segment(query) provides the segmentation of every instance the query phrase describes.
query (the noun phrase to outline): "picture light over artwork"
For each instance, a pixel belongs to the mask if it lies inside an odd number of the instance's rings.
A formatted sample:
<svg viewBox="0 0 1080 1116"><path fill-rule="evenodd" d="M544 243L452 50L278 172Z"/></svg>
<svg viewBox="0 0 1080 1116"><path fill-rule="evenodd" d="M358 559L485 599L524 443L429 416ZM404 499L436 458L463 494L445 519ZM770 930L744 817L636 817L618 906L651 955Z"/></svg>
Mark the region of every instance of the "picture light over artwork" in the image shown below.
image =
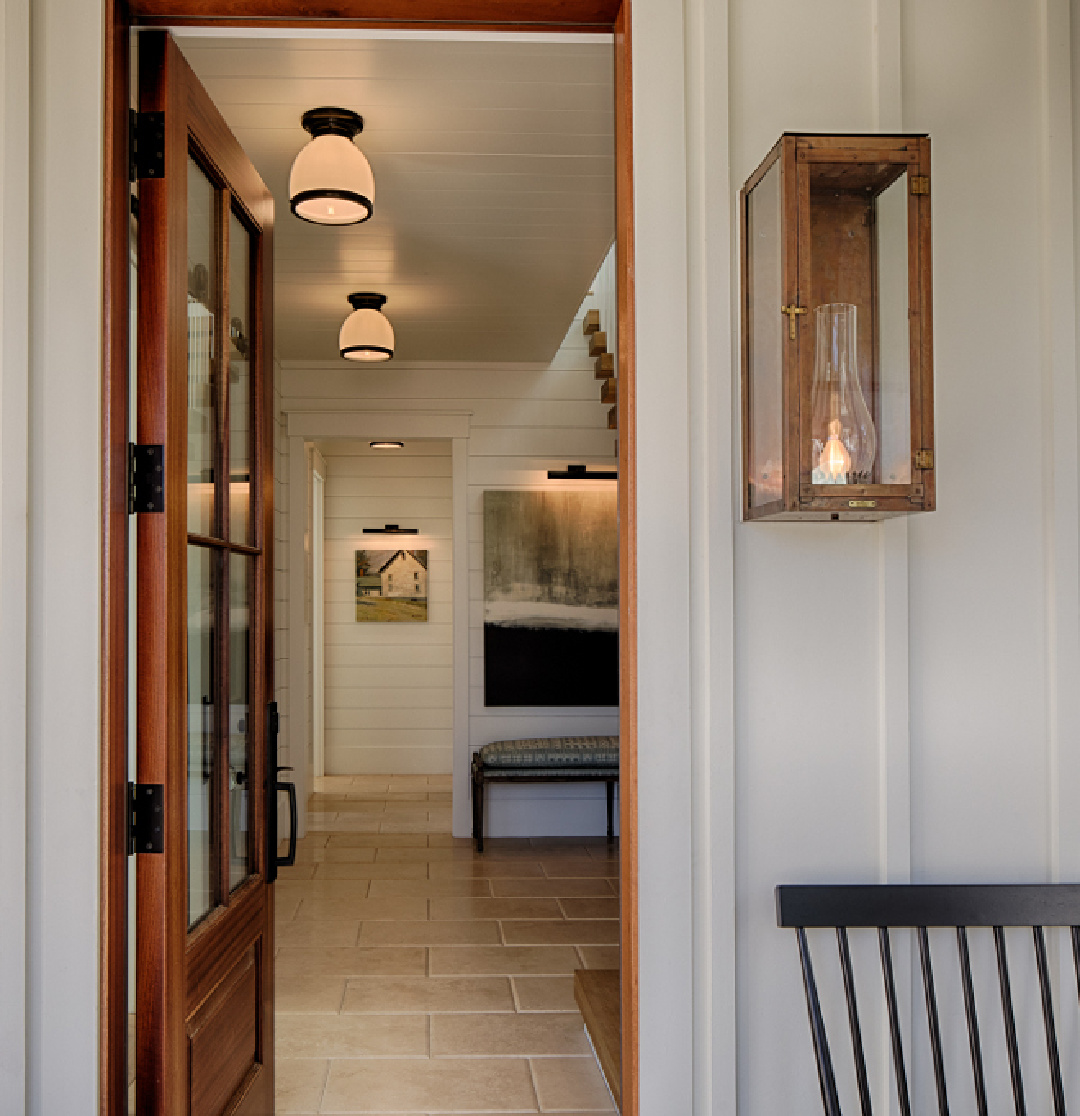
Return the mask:
<svg viewBox="0 0 1080 1116"><path fill-rule="evenodd" d="M386 524L385 526L376 528L363 528L363 534L370 534L414 535L419 534L419 530L415 528L405 528L401 527L396 524Z"/></svg>
<svg viewBox="0 0 1080 1116"><path fill-rule="evenodd" d="M547 474L547 479L564 480L592 480L615 481L619 478L616 470L596 470L589 472L585 464L568 464L565 470L548 469Z"/></svg>

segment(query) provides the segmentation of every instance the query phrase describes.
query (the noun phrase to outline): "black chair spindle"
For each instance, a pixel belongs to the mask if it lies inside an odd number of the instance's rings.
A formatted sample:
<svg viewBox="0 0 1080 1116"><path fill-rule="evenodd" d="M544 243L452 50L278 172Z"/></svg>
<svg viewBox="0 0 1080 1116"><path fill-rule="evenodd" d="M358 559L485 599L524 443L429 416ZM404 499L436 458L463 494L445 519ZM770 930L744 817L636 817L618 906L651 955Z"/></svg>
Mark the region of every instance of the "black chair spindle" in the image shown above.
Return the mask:
<svg viewBox="0 0 1080 1116"><path fill-rule="evenodd" d="M1042 926L1032 927L1047 1050L1048 1062L1054 1106L1055 1116L1066 1116L1066 1109L1058 1046L1044 930Z"/></svg>
<svg viewBox="0 0 1080 1116"><path fill-rule="evenodd" d="M917 932L922 980L938 1105L939 1116L949 1116L945 1070L938 1008L935 989L928 933L926 927L918 927Z"/></svg>
<svg viewBox="0 0 1080 1116"><path fill-rule="evenodd" d="M910 1095L905 1065L892 959L889 931L888 926L878 926L879 947L887 1007L893 1063L897 1089L898 1100L901 1116L911 1116Z"/></svg>
<svg viewBox="0 0 1080 1116"><path fill-rule="evenodd" d="M849 1025L862 1116L872 1116L872 1103L858 1009L854 975L846 927L838 926L836 930L839 956L843 978Z"/></svg>
<svg viewBox="0 0 1080 1116"><path fill-rule="evenodd" d="M966 927L958 926L956 930L966 1018L977 1108L980 1116L988 1116L988 1105L979 1029Z"/></svg>
<svg viewBox="0 0 1080 1116"><path fill-rule="evenodd" d="M826 1116L842 1116L837 1091L832 1061L805 929L800 926L797 930L798 946L816 1064L824 1109Z"/></svg>
<svg viewBox="0 0 1080 1116"><path fill-rule="evenodd" d="M994 925L993 931L997 961L999 984L1012 1087L1016 1116L1026 1116L1026 1106L1020 1060L1004 932L1003 927Z"/></svg>

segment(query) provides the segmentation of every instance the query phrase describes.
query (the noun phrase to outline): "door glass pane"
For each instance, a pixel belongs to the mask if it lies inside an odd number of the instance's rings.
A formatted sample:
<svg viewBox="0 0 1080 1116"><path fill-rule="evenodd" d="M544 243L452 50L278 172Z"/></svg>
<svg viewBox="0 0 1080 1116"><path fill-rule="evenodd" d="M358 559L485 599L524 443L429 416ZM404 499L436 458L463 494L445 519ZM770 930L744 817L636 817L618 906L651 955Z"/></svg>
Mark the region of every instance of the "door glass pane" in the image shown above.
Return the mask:
<svg viewBox="0 0 1080 1116"><path fill-rule="evenodd" d="M187 727L188 783L187 821L188 837L188 924L192 925L206 914L212 905L213 785L214 761L214 641L216 597L214 581L215 554L208 548L188 545L187 581Z"/></svg>
<svg viewBox="0 0 1080 1116"><path fill-rule="evenodd" d="M250 303L251 236L233 212L230 216L229 247L229 312L230 320L228 353L229 367L230 482L229 495L230 538L235 542L249 543L252 523L249 510L251 457L251 363L252 337Z"/></svg>
<svg viewBox="0 0 1080 1116"><path fill-rule="evenodd" d="M778 160L749 194L747 211L750 372L749 390L753 425L749 432L749 477L751 506L757 507L782 498L782 440L783 332L786 322L779 309L784 301L782 288L780 167Z"/></svg>
<svg viewBox="0 0 1080 1116"><path fill-rule="evenodd" d="M250 815L251 736L250 725L251 671L251 605L254 559L246 555L229 554L230 617L229 624L229 777L230 889L235 888L250 872L251 849L249 819Z"/></svg>
<svg viewBox="0 0 1080 1116"><path fill-rule="evenodd" d="M214 336L216 298L217 254L216 190L199 166L189 156L187 201L188 215L187 311L188 352L187 363L188 411L188 532L206 536L214 534L214 449L215 445Z"/></svg>

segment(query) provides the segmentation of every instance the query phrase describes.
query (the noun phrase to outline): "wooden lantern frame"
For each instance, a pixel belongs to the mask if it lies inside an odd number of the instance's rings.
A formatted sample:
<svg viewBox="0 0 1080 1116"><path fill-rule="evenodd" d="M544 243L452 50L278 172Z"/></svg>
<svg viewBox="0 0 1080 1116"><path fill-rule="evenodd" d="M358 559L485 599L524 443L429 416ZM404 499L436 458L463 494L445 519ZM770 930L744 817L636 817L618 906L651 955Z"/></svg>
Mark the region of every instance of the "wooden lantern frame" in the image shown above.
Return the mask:
<svg viewBox="0 0 1080 1116"><path fill-rule="evenodd" d="M740 190L741 270L743 487L743 520L874 520L935 509L932 330L930 172L930 141L927 135L820 135L785 133ZM879 327L875 237L873 233L873 202L881 192L905 175L907 180L907 237L911 469L908 483L812 484L811 397L815 343L810 311L824 301L855 301L846 287L840 288L840 234L862 237L862 251L857 257L847 248L845 281L856 286L872 320L866 367L859 372L872 397L871 410L878 422ZM780 173L780 304L774 309L781 330L781 424L782 476L779 498L754 506L751 475L753 387L752 316L771 309L753 305L750 229L750 193L778 162ZM811 200L814 195L833 198L836 214L821 217L822 207L812 211ZM824 165L829 165L827 188L822 189Z"/></svg>

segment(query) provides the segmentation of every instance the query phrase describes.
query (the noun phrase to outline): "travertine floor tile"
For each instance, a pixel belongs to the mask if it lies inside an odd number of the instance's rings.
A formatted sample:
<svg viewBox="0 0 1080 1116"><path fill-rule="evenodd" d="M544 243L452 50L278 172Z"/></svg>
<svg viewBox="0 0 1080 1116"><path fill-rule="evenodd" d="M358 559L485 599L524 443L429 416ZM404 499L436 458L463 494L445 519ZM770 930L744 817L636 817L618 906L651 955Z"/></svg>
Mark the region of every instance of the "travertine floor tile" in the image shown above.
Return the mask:
<svg viewBox="0 0 1080 1116"><path fill-rule="evenodd" d="M545 1112L575 1109L588 1112L613 1110L610 1095L594 1057L567 1058L536 1059L532 1065L541 1111Z"/></svg>
<svg viewBox="0 0 1080 1116"><path fill-rule="evenodd" d="M285 895L279 892L275 897L274 910L275 922L279 924L287 922L294 918L300 906L300 897Z"/></svg>
<svg viewBox="0 0 1080 1116"><path fill-rule="evenodd" d="M375 1013L418 1012L512 1012L515 1008L507 977L470 977L362 977L348 980L342 1010L346 1012Z"/></svg>
<svg viewBox="0 0 1080 1116"><path fill-rule="evenodd" d="M365 834L347 833L328 833L329 847L376 847L380 848L397 847L427 847L428 838L427 834L387 834L369 833Z"/></svg>
<svg viewBox="0 0 1080 1116"><path fill-rule="evenodd" d="M541 1013L506 1016L494 1014L459 1015L454 1016L442 1015L433 1017L431 1023L431 1053L433 1057L446 1056L591 1056L580 1013L567 1012L553 1015Z"/></svg>
<svg viewBox="0 0 1080 1116"><path fill-rule="evenodd" d="M379 898L359 899L325 899L317 897L303 900L294 921L312 920L329 921L348 919L365 920L408 919L427 919L426 899L383 899Z"/></svg>
<svg viewBox="0 0 1080 1116"><path fill-rule="evenodd" d="M313 828L322 829L334 832L377 833L381 824L380 815L359 814L351 815L337 816L337 820L328 821L317 826L313 824Z"/></svg>
<svg viewBox="0 0 1080 1116"><path fill-rule="evenodd" d="M374 847L354 847L331 845L324 849L317 850L318 860L324 863L369 863L376 860L378 850Z"/></svg>
<svg viewBox="0 0 1080 1116"><path fill-rule="evenodd" d="M620 915L619 902L617 898L573 898L567 897L559 900L559 905L568 919L618 919Z"/></svg>
<svg viewBox="0 0 1080 1116"><path fill-rule="evenodd" d="M410 1015L404 1014L380 1016L352 1014L313 1015L309 1014L279 1014L276 1018L275 1046L278 1058L348 1058L378 1056L426 1056L428 1052L428 1020L426 1015Z"/></svg>
<svg viewBox="0 0 1080 1116"><path fill-rule="evenodd" d="M610 945L599 945L595 946L583 945L577 948L587 969L616 969L620 967L620 947Z"/></svg>
<svg viewBox="0 0 1080 1116"><path fill-rule="evenodd" d="M588 878L580 879L496 879L492 881L492 894L497 897L592 897L611 896L613 892L609 880Z"/></svg>
<svg viewBox="0 0 1080 1116"><path fill-rule="evenodd" d="M428 866L431 879L448 878L512 878L542 877L543 873L540 864L532 860L480 860L453 860L442 862L434 862Z"/></svg>
<svg viewBox="0 0 1080 1116"><path fill-rule="evenodd" d="M279 881L276 886L278 895L297 899L314 898L344 898L361 899L366 897L368 893L369 881L365 880L301 880Z"/></svg>
<svg viewBox="0 0 1080 1116"><path fill-rule="evenodd" d="M543 859L541 863L545 874L550 878L593 878L610 876L618 867L605 861L586 856L573 858Z"/></svg>
<svg viewBox="0 0 1080 1116"><path fill-rule="evenodd" d="M473 945L496 944L501 942L498 925L495 921L412 921L397 920L378 922L363 922L360 930L359 945L395 945L404 944L427 945Z"/></svg>
<svg viewBox="0 0 1080 1116"><path fill-rule="evenodd" d="M476 974L556 974L569 973L580 966L576 951L570 947L558 946L534 946L516 947L494 946L460 946L456 947L431 947L429 964L431 975Z"/></svg>
<svg viewBox="0 0 1080 1116"><path fill-rule="evenodd" d="M479 1111L535 1111L536 1101L529 1066L525 1059L464 1059L375 1059L337 1060L331 1063L321 1113L399 1113L415 1111L429 1114L460 1112L468 1108Z"/></svg>
<svg viewBox="0 0 1080 1116"><path fill-rule="evenodd" d="M276 1113L319 1112L330 1064L325 1060L300 1060L277 1058L275 1064L275 1075Z"/></svg>
<svg viewBox="0 0 1080 1116"><path fill-rule="evenodd" d="M556 900L552 899L439 898L432 898L430 902L430 918L438 920L463 919L562 919L562 913Z"/></svg>
<svg viewBox="0 0 1080 1116"><path fill-rule="evenodd" d="M406 862L389 864L373 862L374 863L322 863L317 866L314 879L396 879L400 880L415 879L426 879L428 875L428 866L425 862L415 863Z"/></svg>
<svg viewBox="0 0 1080 1116"><path fill-rule="evenodd" d="M292 947L283 947L277 954L277 973L284 979L305 979L318 976L399 975L424 975L426 971L426 950L420 947L334 948L327 949ZM459 947L463 949L481 947Z"/></svg>
<svg viewBox="0 0 1080 1116"><path fill-rule="evenodd" d="M327 921L301 920L283 924L277 927L275 933L275 945L280 948L286 946L329 947L339 947L356 946L358 939L360 925L359 920L335 922Z"/></svg>
<svg viewBox="0 0 1080 1116"><path fill-rule="evenodd" d="M444 879L442 880L372 880L369 890L369 896L373 898L390 897L460 897L467 896L490 897L492 893L492 885L487 880L467 879Z"/></svg>
<svg viewBox="0 0 1080 1116"><path fill-rule="evenodd" d="M602 920L569 920L565 921L545 920L525 920L507 921L503 927L503 935L507 945L563 944L598 944L607 945L619 943L619 924L616 920L606 919Z"/></svg>
<svg viewBox="0 0 1080 1116"><path fill-rule="evenodd" d="M521 1012L578 1011L574 995L572 976L536 977L525 976L515 976L512 980L516 1001Z"/></svg>
<svg viewBox="0 0 1080 1116"><path fill-rule="evenodd" d="M278 869L279 875L279 880L283 881L302 880L308 880L313 879L316 865L312 864L297 864L293 866L283 866Z"/></svg>
<svg viewBox="0 0 1080 1116"><path fill-rule="evenodd" d="M278 966L275 973L275 1007L277 1012L336 1012L340 1010L346 989L346 978L342 976L307 976L291 974Z"/></svg>

